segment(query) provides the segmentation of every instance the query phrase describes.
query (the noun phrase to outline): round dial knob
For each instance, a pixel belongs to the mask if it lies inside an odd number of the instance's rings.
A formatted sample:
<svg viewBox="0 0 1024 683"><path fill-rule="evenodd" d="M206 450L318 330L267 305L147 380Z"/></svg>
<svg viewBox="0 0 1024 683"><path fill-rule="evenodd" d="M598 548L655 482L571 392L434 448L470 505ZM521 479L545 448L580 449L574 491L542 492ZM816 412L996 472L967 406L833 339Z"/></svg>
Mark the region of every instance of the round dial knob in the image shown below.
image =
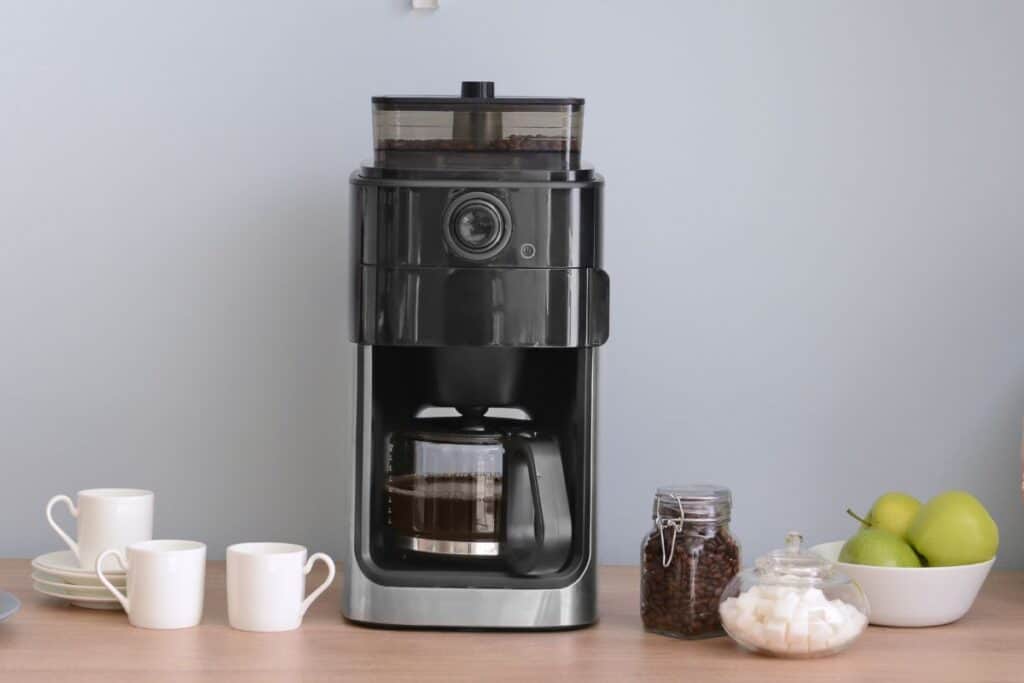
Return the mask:
<svg viewBox="0 0 1024 683"><path fill-rule="evenodd" d="M511 219L507 208L496 196L482 192L469 192L457 197L446 210L444 220L446 241L449 247L457 256L469 260L480 261L489 259L499 253L507 244L511 236Z"/></svg>

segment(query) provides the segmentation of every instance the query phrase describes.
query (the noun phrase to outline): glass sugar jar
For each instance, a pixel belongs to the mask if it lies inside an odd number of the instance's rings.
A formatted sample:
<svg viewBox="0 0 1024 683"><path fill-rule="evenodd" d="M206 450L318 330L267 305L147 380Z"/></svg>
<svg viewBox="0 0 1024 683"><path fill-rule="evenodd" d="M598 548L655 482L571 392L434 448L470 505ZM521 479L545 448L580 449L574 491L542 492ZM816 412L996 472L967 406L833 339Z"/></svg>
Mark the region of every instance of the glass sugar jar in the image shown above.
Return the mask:
<svg viewBox="0 0 1024 683"><path fill-rule="evenodd" d="M740 548L729 529L732 499L728 488L711 485L661 487L656 491L652 515L654 527L643 539L641 558L641 613L645 629L659 634L688 639L723 635L718 606L721 594L740 569Z"/></svg>
<svg viewBox="0 0 1024 683"><path fill-rule="evenodd" d="M861 636L868 625L869 607L866 595L853 580L836 570L833 563L801 548L802 535L791 531L786 538L786 547L757 558L754 568L742 571L723 592L720 608L722 623L729 636L746 649L762 654L794 658L818 657L833 654L846 648Z"/></svg>

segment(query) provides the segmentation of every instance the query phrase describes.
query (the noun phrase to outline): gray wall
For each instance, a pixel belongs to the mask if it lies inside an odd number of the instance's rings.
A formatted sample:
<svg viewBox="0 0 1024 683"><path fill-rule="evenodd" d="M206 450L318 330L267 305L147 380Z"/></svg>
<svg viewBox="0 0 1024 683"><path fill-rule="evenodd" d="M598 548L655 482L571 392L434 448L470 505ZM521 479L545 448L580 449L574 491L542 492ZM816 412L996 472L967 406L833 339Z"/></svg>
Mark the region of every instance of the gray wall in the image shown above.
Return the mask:
<svg viewBox="0 0 1024 683"><path fill-rule="evenodd" d="M969 489L984 499L1003 529L1002 565L1024 567L1018 450L1024 403L1024 146L1019 128L1024 120L1024 4L951 2L647 2L443 0L439 13L411 13L406 2L8 2L0 6L0 444L2 455L0 556L28 556L59 546L41 514L49 495L104 484L155 488L158 535L206 539L216 557L230 541L280 538L339 552L340 459L348 456L351 350L345 341L347 175L370 151L370 95L453 92L462 78L493 78L502 93L586 96L586 154L608 177L606 258L613 285L613 337L603 356L600 474L601 559L634 563L656 485L709 479L734 488L736 527L749 557L779 543L792 527L821 542L852 532L842 510L896 487L925 497L951 486Z"/></svg>

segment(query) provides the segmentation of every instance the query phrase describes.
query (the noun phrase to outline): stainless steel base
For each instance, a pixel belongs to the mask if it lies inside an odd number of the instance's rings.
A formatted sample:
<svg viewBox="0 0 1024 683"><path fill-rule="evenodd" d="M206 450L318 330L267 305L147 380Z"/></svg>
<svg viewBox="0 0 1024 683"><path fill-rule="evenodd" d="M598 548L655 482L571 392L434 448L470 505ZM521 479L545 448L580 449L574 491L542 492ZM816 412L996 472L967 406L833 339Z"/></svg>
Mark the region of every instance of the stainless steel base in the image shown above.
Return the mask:
<svg viewBox="0 0 1024 683"><path fill-rule="evenodd" d="M497 557L500 553L500 544L496 542L448 540L418 537L398 536L395 540L396 545L401 548L412 551L432 554L481 557Z"/></svg>
<svg viewBox="0 0 1024 683"><path fill-rule="evenodd" d="M561 629L581 627L596 622L597 585L596 568L591 561L581 576L571 585L558 589L523 589L509 588L487 589L384 586L376 583L363 574L354 556L348 552L345 561L342 613L347 619L378 625L429 628L526 629Z"/></svg>

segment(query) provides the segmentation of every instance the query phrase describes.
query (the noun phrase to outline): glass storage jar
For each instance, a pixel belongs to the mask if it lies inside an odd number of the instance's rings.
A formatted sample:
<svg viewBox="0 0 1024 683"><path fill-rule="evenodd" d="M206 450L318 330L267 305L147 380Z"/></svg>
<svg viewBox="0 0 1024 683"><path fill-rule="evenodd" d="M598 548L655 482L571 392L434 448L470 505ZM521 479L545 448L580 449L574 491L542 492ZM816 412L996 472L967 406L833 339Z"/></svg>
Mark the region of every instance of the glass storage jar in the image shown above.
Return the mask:
<svg viewBox="0 0 1024 683"><path fill-rule="evenodd" d="M837 653L852 644L864 631L868 624L869 606L864 592L852 579L835 570L833 563L813 553L801 550L802 536L795 531L786 536L786 548L773 551L757 559L753 568L745 570L735 577L723 593L720 608L721 619L726 632L743 647L756 653L784 657L815 657Z"/></svg>
<svg viewBox="0 0 1024 683"><path fill-rule="evenodd" d="M709 484L658 488L653 507L654 528L645 536L642 549L641 586L641 613L645 629L652 632L682 638L703 638L722 634L718 606L721 593L740 568L740 548L729 529L731 510L731 492L726 488Z"/></svg>

